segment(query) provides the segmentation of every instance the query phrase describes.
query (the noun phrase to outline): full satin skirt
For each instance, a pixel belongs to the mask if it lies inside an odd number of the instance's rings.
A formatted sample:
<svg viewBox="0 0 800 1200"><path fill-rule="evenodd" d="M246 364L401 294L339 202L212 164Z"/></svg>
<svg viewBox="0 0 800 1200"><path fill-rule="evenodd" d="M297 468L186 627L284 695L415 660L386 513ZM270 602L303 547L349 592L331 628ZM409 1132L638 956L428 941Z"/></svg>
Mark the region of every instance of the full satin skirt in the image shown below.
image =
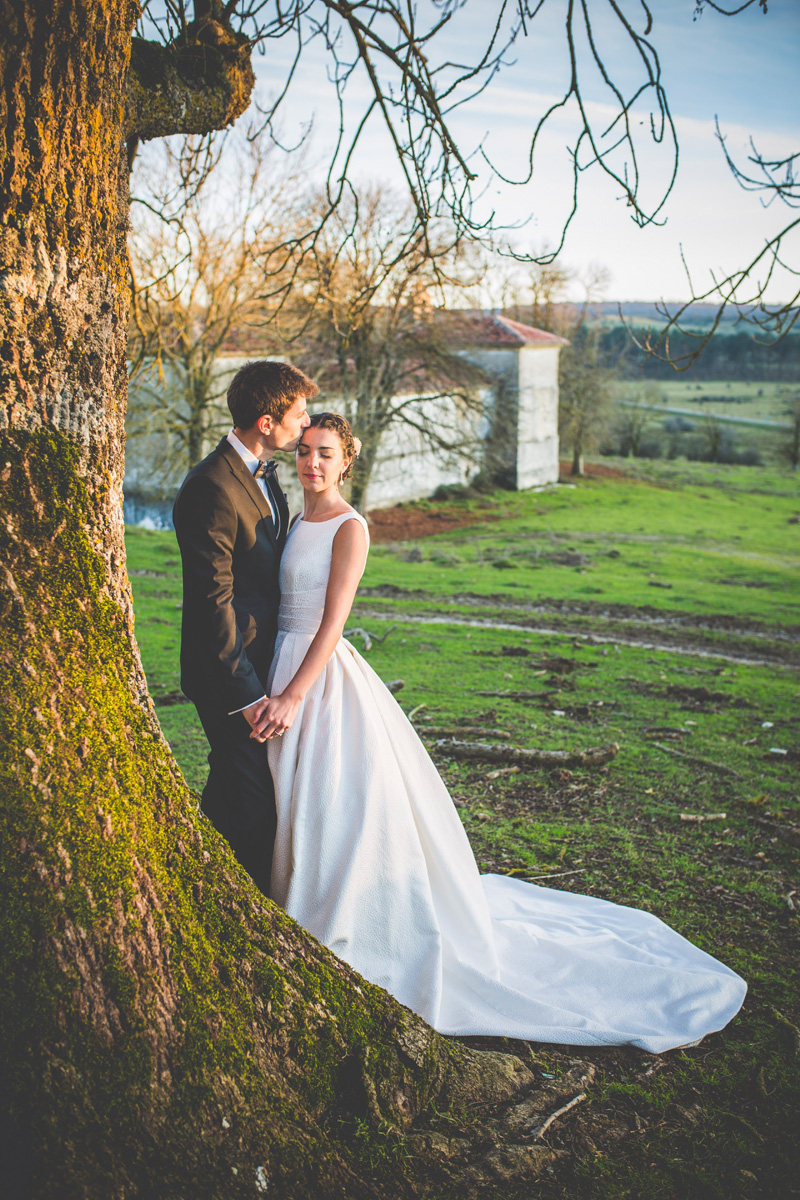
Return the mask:
<svg viewBox="0 0 800 1200"><path fill-rule="evenodd" d="M747 987L739 976L647 912L492 874L480 876L459 816L436 769L409 722L380 679L349 642L342 640L309 693L292 728L267 744L279 813L272 869L272 896L302 925L368 980L386 989L443 1034L488 1035L579 1045L631 1044L654 1053L693 1043L724 1026L740 1008ZM313 635L280 632L270 682L273 694L283 690L302 662Z"/></svg>

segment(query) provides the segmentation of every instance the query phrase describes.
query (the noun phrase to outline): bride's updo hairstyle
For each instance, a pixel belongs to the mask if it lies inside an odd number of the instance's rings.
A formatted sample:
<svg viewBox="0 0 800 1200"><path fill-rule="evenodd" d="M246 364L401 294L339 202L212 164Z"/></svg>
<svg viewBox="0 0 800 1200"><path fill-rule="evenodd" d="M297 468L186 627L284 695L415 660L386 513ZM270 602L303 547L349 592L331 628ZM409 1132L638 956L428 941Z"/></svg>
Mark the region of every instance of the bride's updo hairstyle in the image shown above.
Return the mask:
<svg viewBox="0 0 800 1200"><path fill-rule="evenodd" d="M352 471L353 461L357 455L355 439L350 425L346 418L337 413L329 412L323 412L312 415L310 419L310 426L328 430L336 433L342 444L344 456L352 460L342 473L342 480L347 479Z"/></svg>

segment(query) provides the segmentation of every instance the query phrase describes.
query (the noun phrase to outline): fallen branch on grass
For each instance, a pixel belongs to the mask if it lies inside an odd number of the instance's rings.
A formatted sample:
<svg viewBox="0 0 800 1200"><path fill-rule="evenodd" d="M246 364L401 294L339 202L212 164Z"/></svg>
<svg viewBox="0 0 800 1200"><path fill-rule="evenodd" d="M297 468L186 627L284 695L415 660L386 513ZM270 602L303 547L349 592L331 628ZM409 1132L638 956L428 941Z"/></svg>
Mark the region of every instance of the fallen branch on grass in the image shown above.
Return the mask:
<svg viewBox="0 0 800 1200"><path fill-rule="evenodd" d="M578 869L565 871L554 873L548 873L534 876L526 875L517 875L512 873L511 877L520 879L522 881L528 882L542 879L546 879L570 876L587 872L589 868Z"/></svg>
<svg viewBox="0 0 800 1200"><path fill-rule="evenodd" d="M590 767L604 765L613 759L619 751L619 744L615 742L599 747L593 747L575 751L551 751L525 748L504 744L492 744L451 739L436 741L436 747L459 759L475 759L484 761L548 767Z"/></svg>
<svg viewBox="0 0 800 1200"><path fill-rule="evenodd" d="M370 634L367 630L359 627L349 630L345 630L342 636L345 638L351 638L359 636L363 639L365 653L371 649L373 642L383 643L392 631L399 627L395 624L387 629L383 635Z"/></svg>
<svg viewBox="0 0 800 1200"><path fill-rule="evenodd" d="M388 681L384 681L386 686L390 692L390 693L394 695L405 687L405 681L401 678L396 680Z"/></svg>
<svg viewBox="0 0 800 1200"><path fill-rule="evenodd" d="M723 820L727 819L727 813L721 813L698 814L690 813L680 813L679 817L680 821L699 823L710 821Z"/></svg>
<svg viewBox="0 0 800 1200"><path fill-rule="evenodd" d="M511 767L499 768L488 773L485 777L486 781L495 780L503 776L519 773L521 768L518 766L509 766Z"/></svg>
<svg viewBox="0 0 800 1200"><path fill-rule="evenodd" d="M586 1099L586 1092L581 1092L572 1099L565 1105L550 1115L541 1126L531 1129L526 1136L539 1140L555 1120L566 1113L574 1107L580 1102Z"/></svg>
<svg viewBox="0 0 800 1200"><path fill-rule="evenodd" d="M697 765L703 766L719 773L739 779L740 775L736 770L726 765L694 755L687 754L665 745L659 741L652 744L668 753Z"/></svg>
<svg viewBox="0 0 800 1200"><path fill-rule="evenodd" d="M650 737L659 735L680 737L691 736L692 730L685 728L660 725L650 726L645 728L644 733L646 737Z"/></svg>
<svg viewBox="0 0 800 1200"><path fill-rule="evenodd" d="M533 700L542 698L547 696L547 691L507 691L481 690L475 692L476 696L509 699L517 701Z"/></svg>
<svg viewBox="0 0 800 1200"><path fill-rule="evenodd" d="M510 731L474 725L464 725L459 727L447 728L438 728L425 726L420 729L420 733L427 737L440 739L451 738L466 734L475 735L481 737L488 737L507 738L511 736Z"/></svg>

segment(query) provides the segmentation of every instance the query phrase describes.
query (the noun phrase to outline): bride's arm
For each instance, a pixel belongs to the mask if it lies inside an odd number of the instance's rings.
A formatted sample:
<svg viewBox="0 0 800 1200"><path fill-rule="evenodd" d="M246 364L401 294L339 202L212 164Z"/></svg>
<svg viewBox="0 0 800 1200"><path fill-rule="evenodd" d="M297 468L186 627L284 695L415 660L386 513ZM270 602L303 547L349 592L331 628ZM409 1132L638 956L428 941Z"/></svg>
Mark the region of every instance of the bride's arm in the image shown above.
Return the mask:
<svg viewBox="0 0 800 1200"><path fill-rule="evenodd" d="M367 549L366 533L359 521L352 519L345 522L334 536L331 566L322 621L299 668L283 692L271 698L259 725L258 733L254 728L252 735L261 741L291 727L302 701L330 658L342 635L364 567Z"/></svg>

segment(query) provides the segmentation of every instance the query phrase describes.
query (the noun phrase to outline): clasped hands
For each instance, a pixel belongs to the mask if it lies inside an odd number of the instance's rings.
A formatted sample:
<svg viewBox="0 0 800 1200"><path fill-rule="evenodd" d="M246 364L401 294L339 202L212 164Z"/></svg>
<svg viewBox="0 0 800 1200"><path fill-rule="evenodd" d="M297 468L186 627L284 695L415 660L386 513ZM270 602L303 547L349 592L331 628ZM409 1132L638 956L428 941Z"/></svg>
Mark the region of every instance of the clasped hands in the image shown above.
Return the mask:
<svg viewBox="0 0 800 1200"><path fill-rule="evenodd" d="M251 727L250 737L261 742L282 734L291 727L301 702L301 697L293 697L287 692L269 698L265 697L241 711Z"/></svg>

